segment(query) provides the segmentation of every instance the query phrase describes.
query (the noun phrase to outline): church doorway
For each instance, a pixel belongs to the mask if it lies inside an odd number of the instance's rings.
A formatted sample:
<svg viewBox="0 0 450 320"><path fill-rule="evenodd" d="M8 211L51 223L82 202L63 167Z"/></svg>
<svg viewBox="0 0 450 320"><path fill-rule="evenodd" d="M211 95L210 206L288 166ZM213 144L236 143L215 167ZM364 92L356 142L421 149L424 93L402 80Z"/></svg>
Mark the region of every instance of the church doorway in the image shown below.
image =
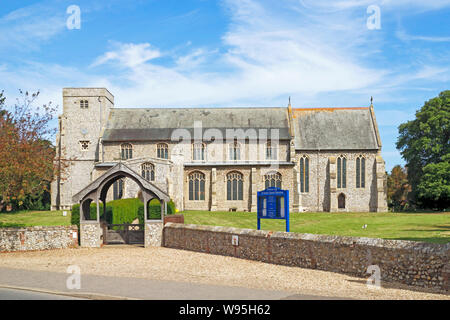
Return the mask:
<svg viewBox="0 0 450 320"><path fill-rule="evenodd" d="M342 192L340 195L339 193L338 200L338 209L345 209L345 196Z"/></svg>

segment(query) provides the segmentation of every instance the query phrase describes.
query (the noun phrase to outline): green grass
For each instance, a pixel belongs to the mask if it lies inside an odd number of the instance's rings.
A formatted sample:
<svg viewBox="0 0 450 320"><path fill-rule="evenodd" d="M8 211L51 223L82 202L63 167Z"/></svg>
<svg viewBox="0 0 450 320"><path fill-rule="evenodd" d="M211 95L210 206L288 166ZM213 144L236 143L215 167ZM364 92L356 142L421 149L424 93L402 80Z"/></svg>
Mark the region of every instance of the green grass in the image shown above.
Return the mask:
<svg viewBox="0 0 450 320"><path fill-rule="evenodd" d="M450 213L334 213L290 213L290 232L333 235L391 239L418 241L437 243L450 243ZM256 213L240 212L183 211L186 224L194 224L256 229L257 225ZM285 231L285 221L262 219L261 230ZM362 229L363 224L367 224L367 229Z"/></svg>
<svg viewBox="0 0 450 320"><path fill-rule="evenodd" d="M70 210L67 210L67 216L64 217L62 211L21 211L10 213L0 213L0 227L16 227L39 226L66 226L70 225Z"/></svg>

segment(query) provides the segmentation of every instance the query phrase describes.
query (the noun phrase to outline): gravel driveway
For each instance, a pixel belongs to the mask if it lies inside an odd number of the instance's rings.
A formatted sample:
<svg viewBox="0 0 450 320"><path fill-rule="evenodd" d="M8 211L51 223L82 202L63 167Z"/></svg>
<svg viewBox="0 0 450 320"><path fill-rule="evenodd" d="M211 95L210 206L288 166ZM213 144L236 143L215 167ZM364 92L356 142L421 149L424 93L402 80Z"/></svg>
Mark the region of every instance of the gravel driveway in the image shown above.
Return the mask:
<svg viewBox="0 0 450 320"><path fill-rule="evenodd" d="M0 267L6 267L20 269L66 272L68 265L78 265L81 269L82 274L101 275L119 277L130 277L160 280L180 281L215 285L236 286L259 289L288 291L297 294L363 299L450 299L450 295L414 291L405 289L408 287L381 281L383 287L377 290L368 288L365 279L330 272L269 264L230 257L220 256L166 248L146 248L127 246L109 246L99 249L84 248L55 250L32 252L0 253Z"/></svg>

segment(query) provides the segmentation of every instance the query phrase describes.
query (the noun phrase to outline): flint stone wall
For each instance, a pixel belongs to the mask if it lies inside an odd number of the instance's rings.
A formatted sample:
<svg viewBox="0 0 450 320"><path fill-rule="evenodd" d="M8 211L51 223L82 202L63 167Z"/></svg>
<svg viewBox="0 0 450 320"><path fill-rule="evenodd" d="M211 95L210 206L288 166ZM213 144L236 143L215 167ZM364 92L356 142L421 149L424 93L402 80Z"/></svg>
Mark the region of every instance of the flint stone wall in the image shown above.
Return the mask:
<svg viewBox="0 0 450 320"><path fill-rule="evenodd" d="M161 247L162 243L163 222L146 222L145 225L144 242L144 246L147 247Z"/></svg>
<svg viewBox="0 0 450 320"><path fill-rule="evenodd" d="M446 291L450 291L450 266L449 262L450 252L450 243L444 244L436 244L408 241L306 234L264 231L245 229L166 223L163 232L163 246L170 248L181 249L228 256L290 266L315 269L348 274L368 278L367 268L371 265L377 265L380 269L381 281L394 282ZM232 235L238 235L238 246L232 245Z"/></svg>
<svg viewBox="0 0 450 320"><path fill-rule="evenodd" d="M50 226L52 227L34 226L36 227L12 228L0 228L0 252L23 251L29 251L55 249L70 248L78 247L78 231L77 226Z"/></svg>
<svg viewBox="0 0 450 320"><path fill-rule="evenodd" d="M81 223L80 226L80 243L81 247L83 247L98 248L102 246L103 242L103 230L100 225L100 223Z"/></svg>

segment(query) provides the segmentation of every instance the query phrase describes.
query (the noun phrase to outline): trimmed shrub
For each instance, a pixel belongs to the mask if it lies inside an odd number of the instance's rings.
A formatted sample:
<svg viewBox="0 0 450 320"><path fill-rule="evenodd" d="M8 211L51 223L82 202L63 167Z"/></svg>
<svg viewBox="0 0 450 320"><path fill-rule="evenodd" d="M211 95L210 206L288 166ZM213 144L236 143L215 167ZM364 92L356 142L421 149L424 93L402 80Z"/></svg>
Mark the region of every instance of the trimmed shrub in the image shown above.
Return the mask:
<svg viewBox="0 0 450 320"><path fill-rule="evenodd" d="M77 225L79 228L80 214L80 204L76 204L72 206L71 217L71 224L73 225ZM96 203L91 203L90 208L90 215L89 215L91 220L96 220L97 216L97 210ZM112 212L111 208L107 203L106 212L106 219L107 223L111 223L112 219ZM103 205L104 204L100 203L100 218L104 217L103 216Z"/></svg>
<svg viewBox="0 0 450 320"><path fill-rule="evenodd" d="M121 199L108 202L106 206L106 222L110 224L117 224L132 223L137 218L140 224L144 224L144 205L138 198L132 198L130 199ZM150 219L161 219L161 213L160 202L156 200L152 200L149 205L149 213ZM80 212L80 205L78 204L72 206L71 224L79 226ZM167 203L167 214L175 214L176 210L174 202L172 200ZM96 204L91 202L90 211L90 218L94 220L96 219ZM103 205L101 202L100 205L101 219L103 215Z"/></svg>

